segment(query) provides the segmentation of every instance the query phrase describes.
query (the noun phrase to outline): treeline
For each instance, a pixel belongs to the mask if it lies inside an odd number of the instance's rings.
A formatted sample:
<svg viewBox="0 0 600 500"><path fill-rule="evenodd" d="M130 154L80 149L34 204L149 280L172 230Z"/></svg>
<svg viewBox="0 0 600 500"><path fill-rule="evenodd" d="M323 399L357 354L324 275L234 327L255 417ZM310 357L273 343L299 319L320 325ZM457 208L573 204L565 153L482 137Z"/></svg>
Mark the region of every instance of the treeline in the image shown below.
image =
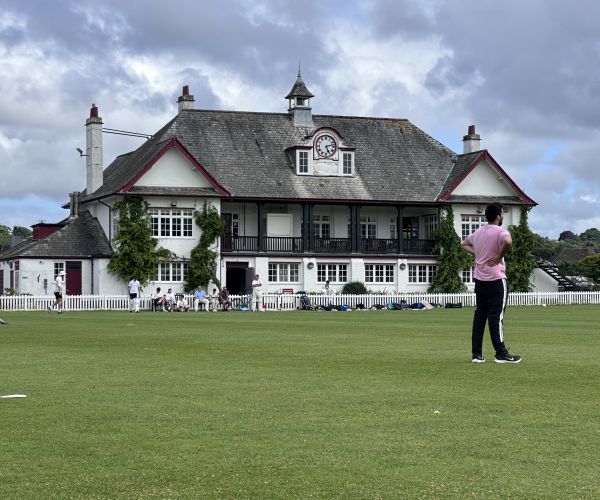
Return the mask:
<svg viewBox="0 0 600 500"><path fill-rule="evenodd" d="M19 226L15 226L11 229L7 226L0 224L0 254L12 246L13 238L17 239L20 241L28 238L32 235L32 231L28 228Z"/></svg>
<svg viewBox="0 0 600 500"><path fill-rule="evenodd" d="M600 231L596 228L590 228L580 234L576 234L570 231L565 231L560 234L558 240L554 240L534 234L534 245L533 254L558 265L559 272L566 276L582 276L595 283L596 287L600 286Z"/></svg>

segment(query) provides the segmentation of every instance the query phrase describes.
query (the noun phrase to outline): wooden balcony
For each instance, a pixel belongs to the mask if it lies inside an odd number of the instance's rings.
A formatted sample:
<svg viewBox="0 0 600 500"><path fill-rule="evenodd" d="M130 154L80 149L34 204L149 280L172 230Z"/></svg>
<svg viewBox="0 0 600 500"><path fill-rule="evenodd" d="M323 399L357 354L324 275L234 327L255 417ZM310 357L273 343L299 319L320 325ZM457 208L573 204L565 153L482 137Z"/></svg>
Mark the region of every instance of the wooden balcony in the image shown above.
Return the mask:
<svg viewBox="0 0 600 500"><path fill-rule="evenodd" d="M347 238L320 238L311 240L309 249L304 250L302 237L263 237L261 248L259 248L259 236L226 236L222 238L221 252L225 254L246 253L260 253L299 254L308 253L338 255L346 255L352 253L351 239ZM395 239L360 239L357 253L371 255L400 255L404 254L421 255L433 255L434 240L414 239L404 239L400 250L399 241Z"/></svg>

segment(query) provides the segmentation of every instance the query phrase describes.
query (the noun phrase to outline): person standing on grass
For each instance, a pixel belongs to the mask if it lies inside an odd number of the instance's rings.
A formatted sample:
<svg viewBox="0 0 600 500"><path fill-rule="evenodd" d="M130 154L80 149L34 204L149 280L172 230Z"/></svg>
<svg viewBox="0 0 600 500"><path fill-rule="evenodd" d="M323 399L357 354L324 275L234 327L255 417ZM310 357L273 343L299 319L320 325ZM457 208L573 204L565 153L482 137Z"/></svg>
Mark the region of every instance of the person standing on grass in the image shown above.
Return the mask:
<svg viewBox="0 0 600 500"><path fill-rule="evenodd" d="M253 305L252 309L257 312L263 310L262 299L262 282L258 274L256 274L254 280L252 281L253 301Z"/></svg>
<svg viewBox="0 0 600 500"><path fill-rule="evenodd" d="M475 257L475 268L474 273L475 283L476 305L472 329L472 363L484 363L485 359L483 355L482 347L485 328L487 321L492 343L496 353L495 358L495 363L519 363L522 358L518 355L510 354L504 343L503 321L508 295L508 290L504 257L512 246L512 239L510 233L505 229L501 227L503 222L503 206L498 203L492 203L486 207L485 214L488 224L480 227L462 242L462 248Z"/></svg>
<svg viewBox="0 0 600 500"><path fill-rule="evenodd" d="M48 311L50 314L55 306L58 313L61 314L63 313L63 303L64 281L65 271L61 270L55 279L54 285L54 290L55 300L52 306L48 306Z"/></svg>
<svg viewBox="0 0 600 500"><path fill-rule="evenodd" d="M141 286L139 281L134 278L128 283L129 295L130 299L129 304L129 312L139 313L139 294L141 291Z"/></svg>

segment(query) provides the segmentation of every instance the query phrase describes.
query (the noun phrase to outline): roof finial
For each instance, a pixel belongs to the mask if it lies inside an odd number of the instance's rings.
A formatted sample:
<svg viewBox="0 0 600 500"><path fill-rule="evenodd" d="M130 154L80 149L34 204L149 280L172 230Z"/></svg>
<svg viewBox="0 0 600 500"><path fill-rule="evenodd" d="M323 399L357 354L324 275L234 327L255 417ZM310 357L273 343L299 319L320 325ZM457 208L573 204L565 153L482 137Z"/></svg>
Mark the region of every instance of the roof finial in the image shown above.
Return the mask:
<svg viewBox="0 0 600 500"><path fill-rule="evenodd" d="M301 64L299 59L298 68L298 78L301 78Z"/></svg>

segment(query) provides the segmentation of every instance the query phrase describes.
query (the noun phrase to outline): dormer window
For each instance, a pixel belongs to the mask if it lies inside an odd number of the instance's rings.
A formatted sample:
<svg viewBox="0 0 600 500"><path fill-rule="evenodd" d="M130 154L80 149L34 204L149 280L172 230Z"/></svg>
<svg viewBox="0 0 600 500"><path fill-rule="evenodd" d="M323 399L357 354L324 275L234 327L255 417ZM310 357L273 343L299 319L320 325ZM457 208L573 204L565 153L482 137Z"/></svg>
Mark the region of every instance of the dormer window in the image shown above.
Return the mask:
<svg viewBox="0 0 600 500"><path fill-rule="evenodd" d="M309 155L308 151L298 151L298 173L301 174L308 174L309 172Z"/></svg>
<svg viewBox="0 0 600 500"><path fill-rule="evenodd" d="M351 152L344 152L342 155L342 175L353 175L354 169L354 154Z"/></svg>

